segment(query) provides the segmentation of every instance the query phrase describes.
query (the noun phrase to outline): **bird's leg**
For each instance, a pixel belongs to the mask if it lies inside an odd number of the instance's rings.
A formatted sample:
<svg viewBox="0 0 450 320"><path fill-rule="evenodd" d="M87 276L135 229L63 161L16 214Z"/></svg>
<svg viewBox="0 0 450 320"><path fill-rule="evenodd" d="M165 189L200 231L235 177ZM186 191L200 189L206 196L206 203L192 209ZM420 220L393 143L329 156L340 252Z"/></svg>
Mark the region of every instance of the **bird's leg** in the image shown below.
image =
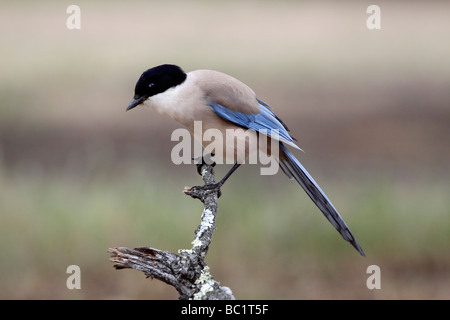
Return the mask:
<svg viewBox="0 0 450 320"><path fill-rule="evenodd" d="M220 188L234 172L241 164L239 163L235 163L228 173L222 178L222 180L217 183L211 186L216 186L212 189L219 188Z"/></svg>
<svg viewBox="0 0 450 320"><path fill-rule="evenodd" d="M220 195L220 189L227 180L241 164L239 163L235 163L228 173L217 183L213 184L210 184L202 186L195 186L190 189L196 188L194 189L207 190L218 190L219 192L219 197ZM201 168L203 164L199 165L197 165L197 168L201 175Z"/></svg>

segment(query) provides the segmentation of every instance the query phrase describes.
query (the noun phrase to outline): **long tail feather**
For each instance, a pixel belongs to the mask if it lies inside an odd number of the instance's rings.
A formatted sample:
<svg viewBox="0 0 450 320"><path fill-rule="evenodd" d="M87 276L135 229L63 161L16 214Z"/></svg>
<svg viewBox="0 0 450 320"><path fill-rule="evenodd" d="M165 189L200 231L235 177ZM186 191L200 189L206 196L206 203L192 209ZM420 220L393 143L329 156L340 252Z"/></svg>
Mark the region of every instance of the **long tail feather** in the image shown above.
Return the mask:
<svg viewBox="0 0 450 320"><path fill-rule="evenodd" d="M346 224L333 205L312 177L303 166L289 151L281 142L280 145L281 150L280 155L280 166L285 174L290 178L294 178L303 188L312 200L318 207L324 215L342 236L345 240L350 242L361 255L365 257L365 254Z"/></svg>

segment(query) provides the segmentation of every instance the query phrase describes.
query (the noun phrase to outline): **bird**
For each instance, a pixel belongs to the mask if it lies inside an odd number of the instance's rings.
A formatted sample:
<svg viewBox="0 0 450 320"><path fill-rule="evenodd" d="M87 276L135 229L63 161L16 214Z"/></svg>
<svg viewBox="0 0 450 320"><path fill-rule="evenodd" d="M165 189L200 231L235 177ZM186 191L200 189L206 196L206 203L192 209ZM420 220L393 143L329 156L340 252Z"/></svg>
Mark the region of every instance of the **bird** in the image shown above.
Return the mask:
<svg viewBox="0 0 450 320"><path fill-rule="evenodd" d="M227 129L244 129L257 136L261 132L279 148L277 158L280 168L291 179L295 179L327 219L340 234L347 241L359 252L362 257L366 255L340 214L313 178L286 146L301 150L289 133L289 129L279 116L275 114L269 105L257 97L254 91L248 86L239 80L227 74L217 71L203 69L185 72L179 66L172 64L163 64L151 68L142 73L135 86L134 96L125 109L128 111L138 106L143 105L155 110L161 114L166 115L185 127L198 140L205 146L205 142L194 129L195 121L201 121L203 131L210 129L218 130L226 135ZM270 146L252 148L246 143L244 152L238 152L237 147L231 154L224 151L230 145L224 145L223 150L214 150L215 159L226 158L234 164L230 171L216 184L211 188L220 188L225 182L248 157L251 153L263 150L267 155L272 155ZM245 140L246 137L237 135L237 139Z"/></svg>

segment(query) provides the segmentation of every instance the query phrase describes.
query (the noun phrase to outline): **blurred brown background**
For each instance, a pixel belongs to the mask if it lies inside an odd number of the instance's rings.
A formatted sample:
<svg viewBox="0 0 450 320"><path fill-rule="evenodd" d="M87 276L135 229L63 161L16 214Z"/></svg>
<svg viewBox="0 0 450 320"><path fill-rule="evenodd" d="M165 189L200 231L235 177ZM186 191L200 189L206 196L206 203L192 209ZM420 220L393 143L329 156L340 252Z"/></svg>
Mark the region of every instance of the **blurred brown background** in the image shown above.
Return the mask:
<svg viewBox="0 0 450 320"><path fill-rule="evenodd" d="M301 189L281 173L275 176L260 176L255 166L244 167L224 186L219 205L218 227L207 260L214 278L230 288L238 299L450 299L449 139L450 135L450 26L448 2L376 1L381 9L381 30L369 30L366 26L368 1L127 1L77 1L81 9L81 30L67 30L66 23L68 2L1 2L0 30L0 299L177 299L176 290L155 280L147 280L137 271L114 271L106 249L116 246L150 246L171 251L189 247L202 210L201 205L180 193L184 186L202 183L193 166L175 166L170 162L171 132L179 125L144 107L124 113L141 72L161 63L179 64L184 70L213 69L228 73L248 84L286 122L303 151L297 155L341 213L368 256L362 259L333 229ZM82 290L66 289L66 267L73 264L80 265ZM381 266L381 290L369 290L366 286L368 265ZM216 168L220 178L229 167Z"/></svg>

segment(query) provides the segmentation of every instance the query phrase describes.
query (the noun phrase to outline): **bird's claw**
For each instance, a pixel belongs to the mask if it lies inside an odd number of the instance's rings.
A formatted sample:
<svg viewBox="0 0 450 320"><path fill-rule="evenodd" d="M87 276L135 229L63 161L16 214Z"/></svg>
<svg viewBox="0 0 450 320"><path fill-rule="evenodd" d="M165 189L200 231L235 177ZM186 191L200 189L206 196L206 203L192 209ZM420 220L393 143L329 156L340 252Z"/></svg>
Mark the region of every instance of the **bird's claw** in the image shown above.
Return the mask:
<svg viewBox="0 0 450 320"><path fill-rule="evenodd" d="M214 183L216 184L212 184L200 186L187 187L184 189L184 193L196 198L200 198L200 195L205 193L206 192L210 191L211 192L217 192L218 197L222 196L221 195L221 192L220 187L221 187L220 183Z"/></svg>

